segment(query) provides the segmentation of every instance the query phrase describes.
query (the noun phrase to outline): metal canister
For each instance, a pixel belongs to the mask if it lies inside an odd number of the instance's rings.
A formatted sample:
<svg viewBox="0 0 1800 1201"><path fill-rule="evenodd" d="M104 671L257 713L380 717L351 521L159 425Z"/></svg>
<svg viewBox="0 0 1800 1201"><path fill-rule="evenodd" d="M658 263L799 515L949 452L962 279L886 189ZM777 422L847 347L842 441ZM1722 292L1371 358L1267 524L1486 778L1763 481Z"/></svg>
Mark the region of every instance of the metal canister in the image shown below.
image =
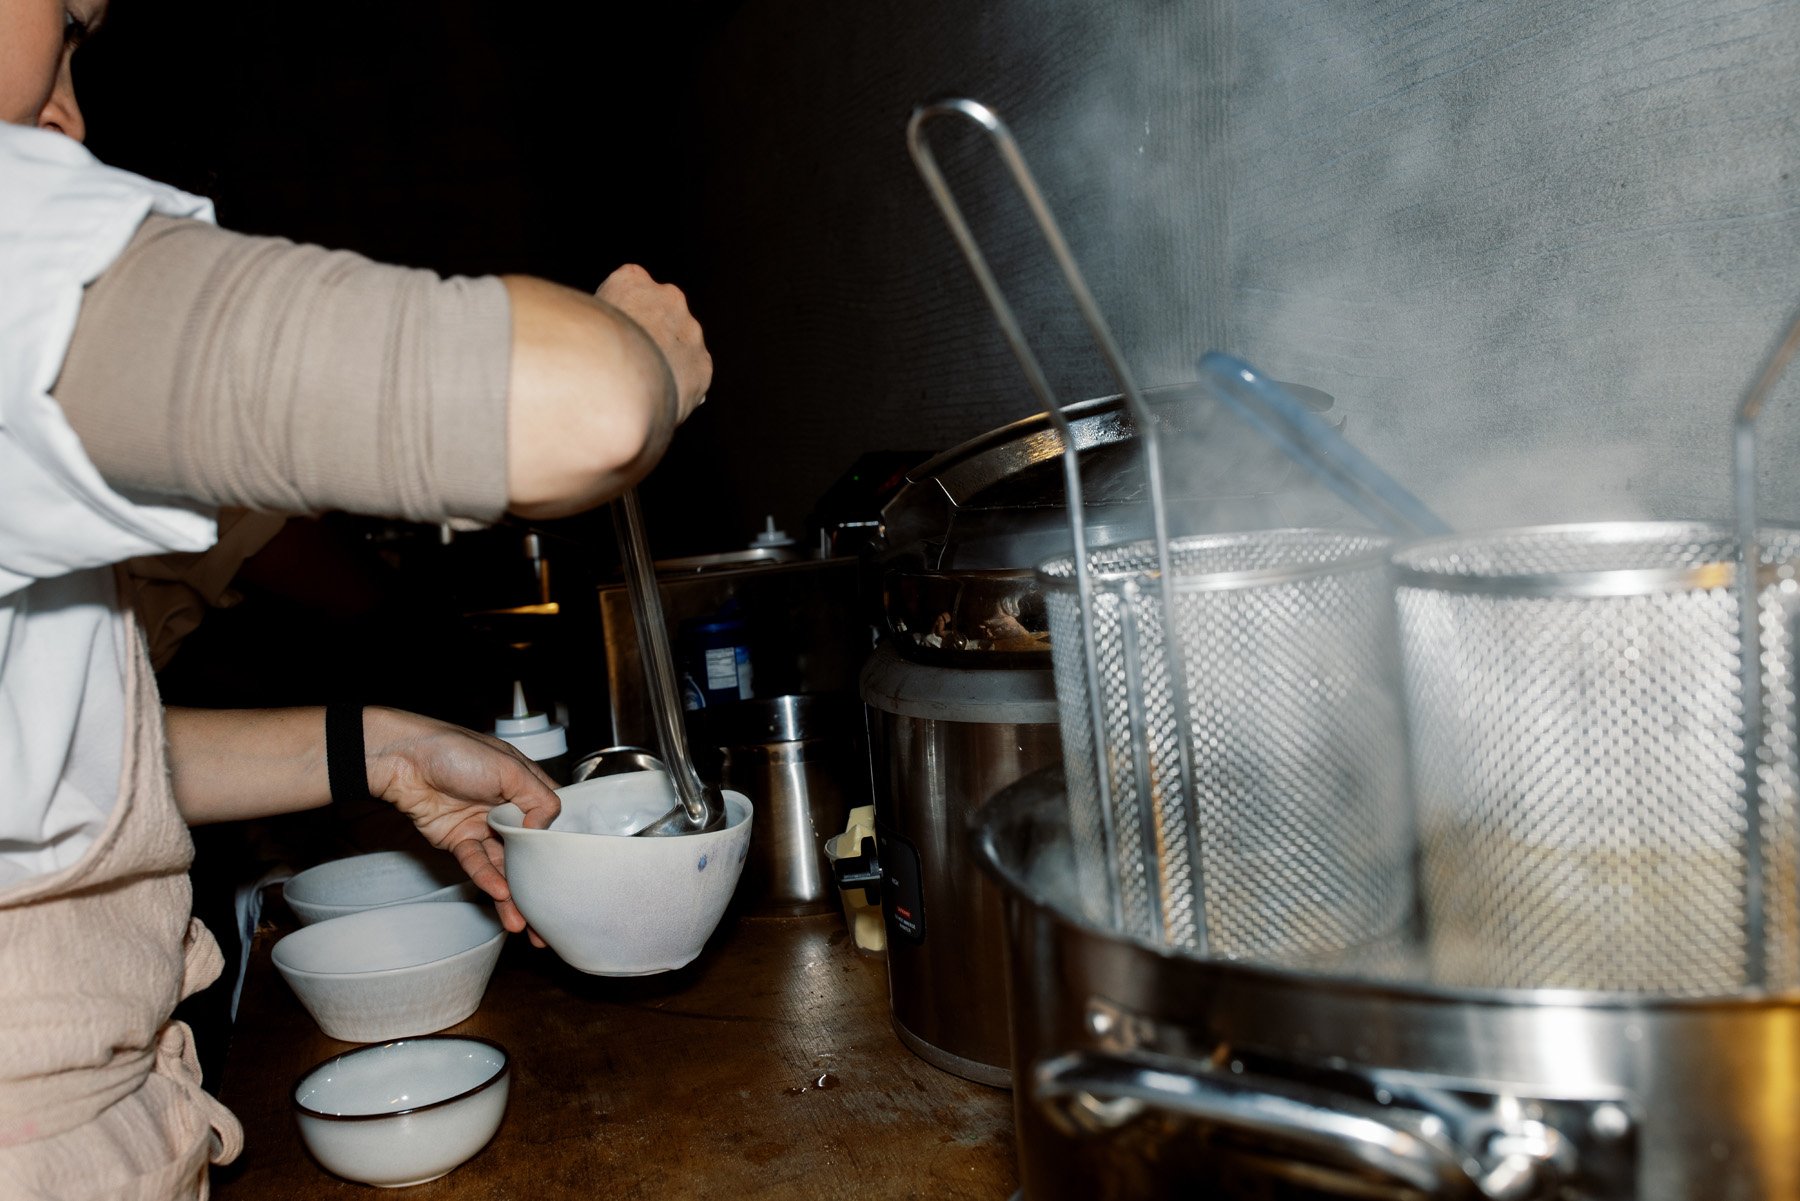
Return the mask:
<svg viewBox="0 0 1800 1201"><path fill-rule="evenodd" d="M843 828L850 806L865 803L866 779L856 735L860 726L860 709L852 696L815 694L736 702L707 709L704 736L722 753L722 786L746 794L754 806L751 851L736 896L750 912L795 915L826 912L837 908L836 891L822 844Z"/></svg>

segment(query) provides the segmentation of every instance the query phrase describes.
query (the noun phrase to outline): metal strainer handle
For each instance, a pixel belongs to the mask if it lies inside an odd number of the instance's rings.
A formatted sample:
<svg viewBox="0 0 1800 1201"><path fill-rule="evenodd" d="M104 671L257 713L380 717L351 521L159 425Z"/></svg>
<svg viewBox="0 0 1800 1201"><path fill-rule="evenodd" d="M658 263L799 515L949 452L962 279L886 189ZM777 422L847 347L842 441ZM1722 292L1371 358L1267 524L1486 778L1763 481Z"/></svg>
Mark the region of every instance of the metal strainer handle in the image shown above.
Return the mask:
<svg viewBox="0 0 1800 1201"><path fill-rule="evenodd" d="M1796 315L1739 406L1734 420L1734 494L1738 556L1735 585L1738 596L1740 692L1743 723L1746 875L1745 886L1748 984L1760 988L1766 980L1764 881L1759 749L1763 742L1761 638L1759 628L1758 580L1760 563L1756 482L1757 424L1765 403L1800 348L1800 315Z"/></svg>
<svg viewBox="0 0 1800 1201"><path fill-rule="evenodd" d="M1077 443L1062 407L937 164L924 135L924 126L939 117L954 116L969 120L986 133L1026 203L1105 362L1125 398L1143 450L1164 612L1174 613L1174 589L1169 546L1169 532L1156 423L1009 128L987 105L964 97L922 105L913 112L907 126L908 150L976 279L1030 385L1061 435L1078 603L1082 613L1083 651L1096 758L1105 754L1101 736L1105 729L1097 652L1088 616L1094 613ZM1186 722L1179 723L1179 798L1170 796L1166 780L1161 788L1166 799L1189 808L1189 831L1198 830L1192 811L1194 747ZM1109 857L1117 845L1104 764L1095 764ZM1141 736L1133 740L1141 796L1150 796L1149 767ZM1185 666L1179 653L1164 656L1177 697L1186 695ZM1204 953L1207 940L1202 920L1198 948ZM1118 896L1112 898L1117 919Z"/></svg>

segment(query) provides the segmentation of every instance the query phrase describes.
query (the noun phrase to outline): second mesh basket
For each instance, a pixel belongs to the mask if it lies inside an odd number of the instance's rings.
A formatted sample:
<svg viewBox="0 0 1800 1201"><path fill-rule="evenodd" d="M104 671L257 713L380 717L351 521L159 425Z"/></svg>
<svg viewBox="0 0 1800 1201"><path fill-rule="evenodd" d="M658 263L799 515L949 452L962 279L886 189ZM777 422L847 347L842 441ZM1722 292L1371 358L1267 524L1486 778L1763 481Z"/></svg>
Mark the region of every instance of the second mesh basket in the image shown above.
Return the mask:
<svg viewBox="0 0 1800 1201"><path fill-rule="evenodd" d="M1759 533L1760 734L1745 748L1735 533L1726 527L1696 523L1618 522L1520 529L1420 543L1398 554L1398 599L1421 848L1421 884L1434 979L1469 986L1596 989L1697 995L1735 993L1750 985L1800 987L1800 892L1795 873L1794 619L1800 600L1791 563L1800 552L1800 531L1766 528Z"/></svg>
<svg viewBox="0 0 1800 1201"><path fill-rule="evenodd" d="M1077 870L1090 916L1135 936L1191 952L1319 967L1379 949L1404 933L1412 907L1412 834L1407 802L1386 539L1336 530L1277 529L1174 539L1169 546L1173 588L1162 588L1155 545L1141 543L1090 552L1090 608L1080 607L1072 558L1052 560L1039 571L1048 608ZM1082 649L1092 638L1094 680ZM1165 596L1173 595L1173 621L1164 621Z"/></svg>

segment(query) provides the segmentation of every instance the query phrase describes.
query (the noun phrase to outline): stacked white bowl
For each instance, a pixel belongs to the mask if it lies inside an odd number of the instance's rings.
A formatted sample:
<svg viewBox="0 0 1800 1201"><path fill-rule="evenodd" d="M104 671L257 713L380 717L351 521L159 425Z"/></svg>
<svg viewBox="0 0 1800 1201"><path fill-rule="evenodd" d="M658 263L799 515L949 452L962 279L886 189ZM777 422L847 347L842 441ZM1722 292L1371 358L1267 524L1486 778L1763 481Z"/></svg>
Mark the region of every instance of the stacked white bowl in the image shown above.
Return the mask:
<svg viewBox="0 0 1800 1201"><path fill-rule="evenodd" d="M350 1042L373 1042L431 1033L460 1022L476 1011L499 956L506 935L490 905L455 901L386 906L334 918L300 928L277 941L271 955L276 968L323 1031L331 1037Z"/></svg>
<svg viewBox="0 0 1800 1201"><path fill-rule="evenodd" d="M484 896L450 855L423 849L380 851L337 859L306 869L287 880L283 886L284 899L302 924L309 924L381 906L427 901L465 900L479 903Z"/></svg>
<svg viewBox="0 0 1800 1201"><path fill-rule="evenodd" d="M492 903L470 883L452 857L438 852L387 851L336 860L302 872L286 882L284 896L302 925L276 942L271 957L278 972L325 1034L343 1041L376 1044L345 1053L314 1067L294 1090L293 1102L304 1142L325 1169L358 1182L395 1187L435 1178L452 1170L486 1144L500 1124L508 1096L508 1056L502 1047L478 1038L435 1035L476 1013L506 940Z"/></svg>

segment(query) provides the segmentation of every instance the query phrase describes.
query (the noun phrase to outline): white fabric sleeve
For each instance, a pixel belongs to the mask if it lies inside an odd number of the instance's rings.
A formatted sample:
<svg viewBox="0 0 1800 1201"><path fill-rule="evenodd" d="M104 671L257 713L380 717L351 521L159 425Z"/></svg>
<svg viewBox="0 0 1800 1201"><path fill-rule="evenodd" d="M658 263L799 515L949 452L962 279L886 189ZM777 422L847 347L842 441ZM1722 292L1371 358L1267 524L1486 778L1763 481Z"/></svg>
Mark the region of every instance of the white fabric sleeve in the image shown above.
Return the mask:
<svg viewBox="0 0 1800 1201"><path fill-rule="evenodd" d="M204 549L216 537L210 506L130 497L110 486L99 474L51 394L75 326L85 287L112 263L150 212L211 221L210 202L98 163L81 145L58 133L0 123L0 598L33 582L146 554Z"/></svg>

